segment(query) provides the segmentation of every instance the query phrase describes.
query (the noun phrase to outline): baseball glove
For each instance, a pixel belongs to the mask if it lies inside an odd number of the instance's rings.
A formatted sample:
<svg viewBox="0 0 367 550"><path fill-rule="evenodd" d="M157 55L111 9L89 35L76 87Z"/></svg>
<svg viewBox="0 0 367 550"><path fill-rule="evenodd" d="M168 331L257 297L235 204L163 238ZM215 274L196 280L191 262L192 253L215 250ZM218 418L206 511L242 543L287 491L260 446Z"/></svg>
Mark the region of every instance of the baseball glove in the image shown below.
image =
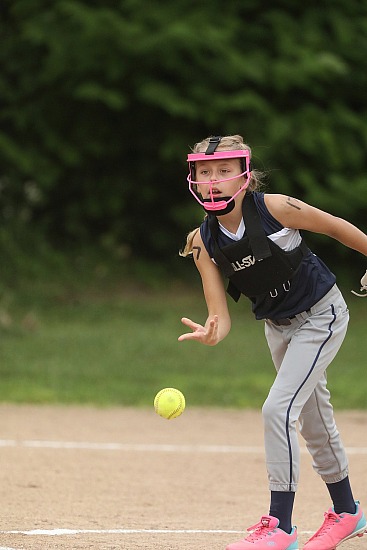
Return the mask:
<svg viewBox="0 0 367 550"><path fill-rule="evenodd" d="M367 270L366 272L363 276L360 281L361 285L360 291L364 293L358 293L352 290L351 292L357 296L362 297L366 297L367 295Z"/></svg>

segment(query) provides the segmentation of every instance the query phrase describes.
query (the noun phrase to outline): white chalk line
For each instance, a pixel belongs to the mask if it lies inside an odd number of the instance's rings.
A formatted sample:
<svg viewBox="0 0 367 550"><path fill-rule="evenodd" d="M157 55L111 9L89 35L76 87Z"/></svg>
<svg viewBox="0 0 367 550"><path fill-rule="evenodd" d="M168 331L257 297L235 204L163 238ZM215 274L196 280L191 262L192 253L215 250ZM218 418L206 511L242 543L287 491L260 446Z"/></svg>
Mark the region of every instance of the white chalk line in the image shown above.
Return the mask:
<svg viewBox="0 0 367 550"><path fill-rule="evenodd" d="M209 445L181 444L141 444L119 443L106 443L88 442L66 441L34 440L22 440L0 439L0 447L16 447L58 449L85 450L108 451L139 452L173 452L180 453L184 452L209 453L226 453L259 454L264 454L264 448L260 446ZM347 454L352 455L367 455L367 447L346 447ZM301 446L300 453L307 453L307 449Z"/></svg>
<svg viewBox="0 0 367 550"><path fill-rule="evenodd" d="M87 450L110 451L141 452L191 452L214 453L263 453L263 447L249 446L213 445L175 444L155 444L107 443L86 442L70 441L31 440L30 440L0 440L0 447L17 447L38 448L61 449L74 449Z"/></svg>
<svg viewBox="0 0 367 550"><path fill-rule="evenodd" d="M121 535L140 534L182 534L186 535L195 534L224 534L243 535L246 530L232 530L206 529L125 529L121 528L119 529L51 529L43 530L39 529L25 530L18 530L0 531L0 534L7 535L15 534L16 535L41 536L64 536L77 535L100 534L117 534ZM301 535L308 535L313 533L313 531L303 531L297 533Z"/></svg>

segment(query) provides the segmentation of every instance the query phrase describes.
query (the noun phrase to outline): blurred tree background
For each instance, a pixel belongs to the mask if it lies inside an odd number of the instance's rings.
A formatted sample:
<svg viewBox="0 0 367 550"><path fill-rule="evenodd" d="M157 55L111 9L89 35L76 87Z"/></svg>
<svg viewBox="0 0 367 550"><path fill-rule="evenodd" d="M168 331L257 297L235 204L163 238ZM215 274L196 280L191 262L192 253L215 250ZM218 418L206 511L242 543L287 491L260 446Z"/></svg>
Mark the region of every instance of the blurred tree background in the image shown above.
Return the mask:
<svg viewBox="0 0 367 550"><path fill-rule="evenodd" d="M12 284L15 275L47 250L64 254L90 249L112 256L125 267L138 263L179 269L175 262L186 233L202 219L202 212L189 195L186 184L186 155L193 144L208 135L241 133L252 148L254 167L267 173L267 191L291 194L349 220L366 231L367 113L365 95L367 87L367 4L358 0L311 1L278 0L265 7L260 0L195 1L191 0L102 0L1 0L0 95L0 246L5 280ZM365 266L359 255L329 240L316 236L308 239L339 274L352 268L353 276L360 278Z"/></svg>

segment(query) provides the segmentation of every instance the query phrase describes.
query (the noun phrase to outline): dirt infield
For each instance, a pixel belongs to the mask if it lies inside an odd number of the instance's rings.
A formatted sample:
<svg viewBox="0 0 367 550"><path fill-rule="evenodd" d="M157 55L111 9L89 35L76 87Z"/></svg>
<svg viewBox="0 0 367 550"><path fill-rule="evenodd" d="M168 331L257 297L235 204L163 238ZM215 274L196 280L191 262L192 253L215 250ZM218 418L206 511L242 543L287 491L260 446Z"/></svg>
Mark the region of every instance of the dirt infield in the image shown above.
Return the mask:
<svg viewBox="0 0 367 550"><path fill-rule="evenodd" d="M153 410L136 410L127 408L101 409L86 407L23 406L0 405L0 476L1 506L0 549L110 549L223 550L227 544L240 538L245 528L258 521L260 516L268 511L268 493L263 450L263 439L260 413L251 411L209 410L189 409L178 419L167 421L157 416ZM312 469L311 461L306 452L302 452L300 487L296 499L294 522L298 525L300 545L319 527L329 503L325 488ZM356 497L367 507L367 414L362 412L343 412L336 415L338 426L349 451L350 475ZM367 548L367 536L343 543L340 550L361 550Z"/></svg>

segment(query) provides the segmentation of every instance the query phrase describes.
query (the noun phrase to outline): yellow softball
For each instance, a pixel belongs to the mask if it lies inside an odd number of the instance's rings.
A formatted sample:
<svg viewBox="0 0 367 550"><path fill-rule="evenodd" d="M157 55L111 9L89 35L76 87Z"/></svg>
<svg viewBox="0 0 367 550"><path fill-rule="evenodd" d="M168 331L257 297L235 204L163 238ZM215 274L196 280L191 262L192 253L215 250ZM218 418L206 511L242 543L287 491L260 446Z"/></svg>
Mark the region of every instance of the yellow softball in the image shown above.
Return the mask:
<svg viewBox="0 0 367 550"><path fill-rule="evenodd" d="M185 398L183 394L178 390L174 388L164 388L157 393L154 400L154 404L155 412L159 415L166 419L172 419L177 417L181 415L185 408Z"/></svg>

